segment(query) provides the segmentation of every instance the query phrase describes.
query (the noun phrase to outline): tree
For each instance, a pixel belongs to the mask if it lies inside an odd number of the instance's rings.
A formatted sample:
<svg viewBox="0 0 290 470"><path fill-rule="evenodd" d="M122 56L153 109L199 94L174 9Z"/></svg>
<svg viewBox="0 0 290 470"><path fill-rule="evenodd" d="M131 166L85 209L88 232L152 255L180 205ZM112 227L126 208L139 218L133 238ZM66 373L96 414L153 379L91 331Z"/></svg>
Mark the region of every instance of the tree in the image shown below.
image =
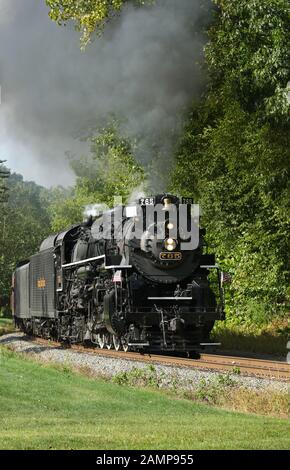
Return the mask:
<svg viewBox="0 0 290 470"><path fill-rule="evenodd" d="M80 160L76 160L71 162L73 168L77 177L77 182L73 192L70 196L60 201L58 198L51 208L51 212L54 230L59 230L74 223L80 222L84 216L85 207L90 205L99 204L105 204L110 207L114 206L114 196L120 196L125 203L128 200L135 188L139 187L144 183L145 175L143 168L138 164L134 156L134 149L131 144L127 139L120 136L117 123L114 122L109 126L99 130L96 136L91 137L91 152L89 156Z"/></svg>
<svg viewBox="0 0 290 470"><path fill-rule="evenodd" d="M216 95L216 106L223 106L226 97L235 98L246 111L260 111L260 117L268 118L272 117L278 120L282 119L289 121L289 103L287 99L290 65L289 29L290 25L290 4L288 0L214 0L218 7L216 21L210 32L210 41L206 52L212 86L219 91Z"/></svg>
<svg viewBox="0 0 290 470"><path fill-rule="evenodd" d="M119 13L125 5L129 3L137 5L141 5L152 2L152 0L45 0L50 10L50 18L60 24L65 24L69 21L73 22L78 30L82 32L82 42L84 46L89 42L93 33L100 33L103 29L105 23L111 20L115 15Z"/></svg>
<svg viewBox="0 0 290 470"><path fill-rule="evenodd" d="M290 275L289 251L290 207L290 187L289 183L290 161L289 103L287 99L287 83L290 75L289 18L290 9L288 0L217 0L219 8L215 23L210 31L210 41L206 50L209 78L208 91L201 104L195 106L189 117L177 158L172 185L177 190L188 189L201 204L203 211L203 223L208 227L208 242L214 245L223 266L234 274L229 303L229 314L238 321L255 323L264 321L287 305L290 299L289 283Z"/></svg>
<svg viewBox="0 0 290 470"><path fill-rule="evenodd" d="M44 190L34 183L25 183L20 175L12 174L7 180L7 186L9 190L9 197L5 205L0 205L0 296L2 305L7 305L11 288L11 277L17 263L28 258L38 250L40 245L43 240L50 232L50 219L47 210L47 203Z"/></svg>
<svg viewBox="0 0 290 470"><path fill-rule="evenodd" d="M8 169L4 166L5 161L1 160L0 161L0 203L3 203L7 201L7 193L8 189L5 185L5 179L7 179L9 177L10 173Z"/></svg>

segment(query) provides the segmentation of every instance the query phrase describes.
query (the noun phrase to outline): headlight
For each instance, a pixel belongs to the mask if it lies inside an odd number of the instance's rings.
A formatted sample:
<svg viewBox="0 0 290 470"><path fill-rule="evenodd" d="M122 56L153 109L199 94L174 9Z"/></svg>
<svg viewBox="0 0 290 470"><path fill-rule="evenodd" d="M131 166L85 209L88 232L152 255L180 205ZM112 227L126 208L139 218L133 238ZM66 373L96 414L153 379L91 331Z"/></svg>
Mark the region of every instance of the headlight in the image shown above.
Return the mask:
<svg viewBox="0 0 290 470"><path fill-rule="evenodd" d="M166 250L170 251L174 251L176 249L177 245L177 241L171 238L165 240L165 246Z"/></svg>

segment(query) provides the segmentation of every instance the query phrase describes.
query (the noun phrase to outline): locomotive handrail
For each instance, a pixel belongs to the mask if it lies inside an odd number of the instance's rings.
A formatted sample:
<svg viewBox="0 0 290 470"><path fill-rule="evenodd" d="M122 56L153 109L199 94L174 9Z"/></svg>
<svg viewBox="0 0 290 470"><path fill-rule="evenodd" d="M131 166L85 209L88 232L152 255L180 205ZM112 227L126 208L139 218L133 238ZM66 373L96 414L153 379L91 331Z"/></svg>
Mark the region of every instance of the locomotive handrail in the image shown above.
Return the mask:
<svg viewBox="0 0 290 470"><path fill-rule="evenodd" d="M119 269L117 270L124 269L131 269L134 267L131 265L113 265L111 266L105 266L105 269L109 270L110 269Z"/></svg>
<svg viewBox="0 0 290 470"><path fill-rule="evenodd" d="M205 269L219 269L219 266L217 265L201 265L200 268Z"/></svg>
<svg viewBox="0 0 290 470"><path fill-rule="evenodd" d="M105 259L105 255L101 255L101 256L96 257L83 260L75 262L62 265L62 268L67 268L81 265L86 264L90 262L97 261L103 259Z"/></svg>
<svg viewBox="0 0 290 470"><path fill-rule="evenodd" d="M151 300L186 300L184 301L188 300L192 300L194 298L190 297L149 297L146 299Z"/></svg>

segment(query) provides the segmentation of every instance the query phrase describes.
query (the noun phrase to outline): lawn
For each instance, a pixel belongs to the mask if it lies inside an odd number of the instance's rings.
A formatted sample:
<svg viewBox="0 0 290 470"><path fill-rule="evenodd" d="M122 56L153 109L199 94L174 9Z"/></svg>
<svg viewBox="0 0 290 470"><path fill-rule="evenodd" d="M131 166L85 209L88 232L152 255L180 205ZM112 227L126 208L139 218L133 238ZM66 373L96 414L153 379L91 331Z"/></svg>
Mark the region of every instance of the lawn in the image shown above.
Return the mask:
<svg viewBox="0 0 290 470"><path fill-rule="evenodd" d="M290 423L286 420L253 416L217 410L205 405L199 405L189 401L173 398L157 391L139 390L85 377L67 370L41 364L22 358L2 348L0 354L0 449L94 449L99 450L128 449L259 449L290 449Z"/></svg>
<svg viewBox="0 0 290 470"><path fill-rule="evenodd" d="M0 317L0 336L6 334L10 333L14 330L14 326L13 321L11 318Z"/></svg>
<svg viewBox="0 0 290 470"><path fill-rule="evenodd" d="M12 324L12 319L10 318L0 317L0 328L4 327L9 326Z"/></svg>

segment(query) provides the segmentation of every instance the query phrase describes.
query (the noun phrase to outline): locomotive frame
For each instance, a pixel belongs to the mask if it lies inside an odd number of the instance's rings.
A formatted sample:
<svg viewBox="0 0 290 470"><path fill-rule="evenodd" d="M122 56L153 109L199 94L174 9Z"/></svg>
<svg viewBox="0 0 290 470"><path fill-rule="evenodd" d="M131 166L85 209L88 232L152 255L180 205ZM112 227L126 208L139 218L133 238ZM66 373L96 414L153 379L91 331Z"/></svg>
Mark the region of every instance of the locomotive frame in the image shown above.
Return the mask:
<svg viewBox="0 0 290 470"><path fill-rule="evenodd" d="M152 238L149 250L134 241L95 239L92 235L94 229L98 228L104 233L104 214L95 220L90 219L84 223L76 225L65 231L48 237L41 245L39 252L27 260L18 264L13 276L13 286L12 305L15 324L27 334L69 343L90 343L102 348L128 349L155 352L193 352L210 343L209 335L216 320L224 320L224 295L220 272L213 255L204 253L205 247L202 230L200 230L200 244L196 250L183 253L177 246L173 248ZM164 194L153 199L169 208L168 201L178 207L181 200L175 196ZM212 291L209 279L209 270L216 270L217 295ZM132 220L124 214L120 226L127 232L131 230Z"/></svg>

